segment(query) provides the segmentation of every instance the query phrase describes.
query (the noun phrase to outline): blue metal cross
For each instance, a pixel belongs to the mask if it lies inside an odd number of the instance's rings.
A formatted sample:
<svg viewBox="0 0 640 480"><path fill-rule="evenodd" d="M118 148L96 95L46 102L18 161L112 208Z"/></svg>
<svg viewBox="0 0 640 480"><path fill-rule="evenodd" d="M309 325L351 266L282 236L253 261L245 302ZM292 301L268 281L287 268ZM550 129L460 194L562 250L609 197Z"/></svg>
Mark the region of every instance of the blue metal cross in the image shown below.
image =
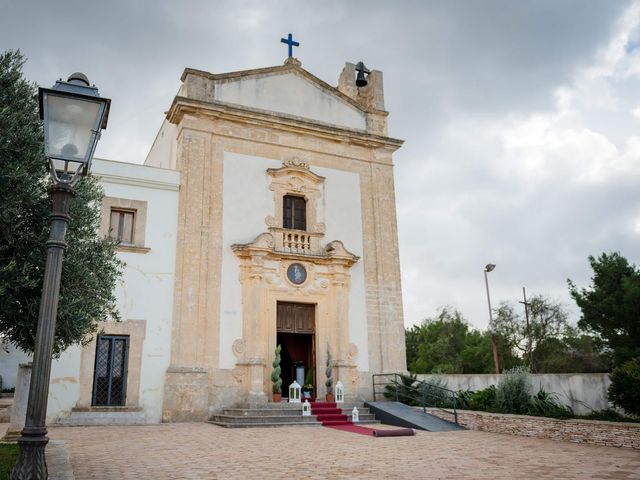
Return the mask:
<svg viewBox="0 0 640 480"><path fill-rule="evenodd" d="M288 45L288 57L292 57L293 50L293 46L299 47L300 43L296 41L294 41L291 33L289 33L287 38L281 38L281 43L284 43Z"/></svg>

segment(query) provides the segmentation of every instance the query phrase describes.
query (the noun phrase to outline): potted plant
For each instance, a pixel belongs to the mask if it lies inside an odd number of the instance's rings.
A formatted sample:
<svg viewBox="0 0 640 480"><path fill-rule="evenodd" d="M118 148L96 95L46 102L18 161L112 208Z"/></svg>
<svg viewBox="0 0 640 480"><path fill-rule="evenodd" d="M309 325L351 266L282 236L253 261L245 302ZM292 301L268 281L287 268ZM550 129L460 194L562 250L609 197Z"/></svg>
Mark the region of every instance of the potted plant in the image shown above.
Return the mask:
<svg viewBox="0 0 640 480"><path fill-rule="evenodd" d="M313 372L312 368L309 368L305 377L305 383L303 387L302 388L302 393L305 398L312 398L314 389L313 382Z"/></svg>
<svg viewBox="0 0 640 480"><path fill-rule="evenodd" d="M275 352L275 357L272 364L273 368L271 374L273 401L277 403L281 401L281 390L282 380L280 376L281 374L281 366L280 368L281 356L280 354L281 350L281 345L277 345Z"/></svg>
<svg viewBox="0 0 640 480"><path fill-rule="evenodd" d="M332 357L328 347L327 349L326 369L325 374L326 372L326 379L325 383L326 389L326 402L334 402L333 388L332 367Z"/></svg>

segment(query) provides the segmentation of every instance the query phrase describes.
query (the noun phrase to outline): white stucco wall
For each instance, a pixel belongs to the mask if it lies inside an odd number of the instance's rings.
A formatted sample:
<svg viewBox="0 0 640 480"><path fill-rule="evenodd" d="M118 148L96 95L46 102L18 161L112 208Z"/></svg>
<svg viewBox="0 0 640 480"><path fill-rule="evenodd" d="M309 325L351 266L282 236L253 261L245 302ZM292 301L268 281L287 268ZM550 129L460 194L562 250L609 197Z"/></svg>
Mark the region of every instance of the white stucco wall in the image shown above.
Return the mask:
<svg viewBox="0 0 640 480"><path fill-rule="evenodd" d="M366 118L364 113L338 97L322 89L308 80L297 75L292 73L265 77L254 77L242 78L216 84L214 91L214 99L225 102L265 110L299 116L338 126L363 130L366 129Z"/></svg>
<svg viewBox="0 0 640 480"><path fill-rule="evenodd" d="M265 219L268 215L273 215L273 192L269 190L270 178L266 172L267 168L277 168L281 166L280 162L274 160L225 152L223 170L222 270L220 317L220 368L229 369L235 367L235 359L231 347L234 340L242 337L242 305L241 286L239 278L239 261L229 246L237 243L248 243L261 233L267 230Z"/></svg>
<svg viewBox="0 0 640 480"><path fill-rule="evenodd" d="M269 190L270 180L266 169L281 167L281 163L270 159L225 152L223 182L223 245L220 320L220 368L232 368L236 365L231 346L234 340L242 337L242 301L239 277L239 261L229 247L235 243L247 243L266 230L265 217L275 214L273 192ZM362 227L360 201L360 182L357 174L329 169L311 167L312 171L326 178L322 198L319 203L318 220L326 224L326 233L322 243L340 239L348 250L362 258L363 252ZM349 299L349 340L358 347L358 369L368 371L367 327L363 262L361 259L351 270L351 287Z"/></svg>
<svg viewBox="0 0 640 480"><path fill-rule="evenodd" d="M11 344L0 343L0 375L2 378L2 388L6 389L15 388L19 362L20 363L25 363L31 361L31 357Z"/></svg>
<svg viewBox="0 0 640 480"><path fill-rule="evenodd" d="M360 257L359 261L351 267L351 281L349 297L349 341L358 347L357 365L359 371L369 371L368 338L364 270L360 183L359 174L324 168L318 168L313 171L326 178L322 201L326 229L324 239L326 243L335 240L341 240L346 248L352 253Z"/></svg>
<svg viewBox="0 0 640 480"><path fill-rule="evenodd" d="M142 356L139 404L144 410L147 422L159 422L161 418L162 400L165 371L170 362L171 335L178 201L179 173L175 171L111 161L95 160L92 169L94 175L98 176L107 196L143 201L147 202L147 214L145 236L145 246L151 249L148 253L119 252L118 256L126 263L121 283L116 288L119 312L122 320L146 320L146 330ZM64 416L75 406L79 396L80 349L75 347L68 350L53 364L49 400L48 417L53 418Z"/></svg>
<svg viewBox="0 0 640 480"><path fill-rule="evenodd" d="M162 124L158 132L144 163L145 165L168 169L176 169L176 144L177 126L171 123L165 119Z"/></svg>

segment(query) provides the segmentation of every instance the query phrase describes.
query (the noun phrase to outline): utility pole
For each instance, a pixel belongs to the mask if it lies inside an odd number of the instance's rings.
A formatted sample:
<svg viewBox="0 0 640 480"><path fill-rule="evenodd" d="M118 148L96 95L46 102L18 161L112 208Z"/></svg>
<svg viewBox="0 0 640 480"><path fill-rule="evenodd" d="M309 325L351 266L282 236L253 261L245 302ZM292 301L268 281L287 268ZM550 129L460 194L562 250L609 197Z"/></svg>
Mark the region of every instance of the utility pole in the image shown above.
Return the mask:
<svg viewBox="0 0 640 480"><path fill-rule="evenodd" d="M528 342L528 351L529 355L530 367L533 373L533 362L532 341L529 317L529 313L528 309L529 303L527 302L526 293L525 287L523 287L523 301L518 302L523 304L525 309L526 327Z"/></svg>

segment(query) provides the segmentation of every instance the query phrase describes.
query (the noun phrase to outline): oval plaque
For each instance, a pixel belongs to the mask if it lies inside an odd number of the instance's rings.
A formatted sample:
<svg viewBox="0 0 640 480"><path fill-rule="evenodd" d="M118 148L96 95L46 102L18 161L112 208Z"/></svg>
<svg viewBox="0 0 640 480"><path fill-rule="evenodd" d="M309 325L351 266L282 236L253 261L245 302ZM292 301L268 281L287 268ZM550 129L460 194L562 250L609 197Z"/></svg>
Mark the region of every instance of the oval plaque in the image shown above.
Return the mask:
<svg viewBox="0 0 640 480"><path fill-rule="evenodd" d="M298 263L292 263L287 270L287 277L289 281L295 285L300 285L305 282L307 277L307 273L305 268L302 264Z"/></svg>

